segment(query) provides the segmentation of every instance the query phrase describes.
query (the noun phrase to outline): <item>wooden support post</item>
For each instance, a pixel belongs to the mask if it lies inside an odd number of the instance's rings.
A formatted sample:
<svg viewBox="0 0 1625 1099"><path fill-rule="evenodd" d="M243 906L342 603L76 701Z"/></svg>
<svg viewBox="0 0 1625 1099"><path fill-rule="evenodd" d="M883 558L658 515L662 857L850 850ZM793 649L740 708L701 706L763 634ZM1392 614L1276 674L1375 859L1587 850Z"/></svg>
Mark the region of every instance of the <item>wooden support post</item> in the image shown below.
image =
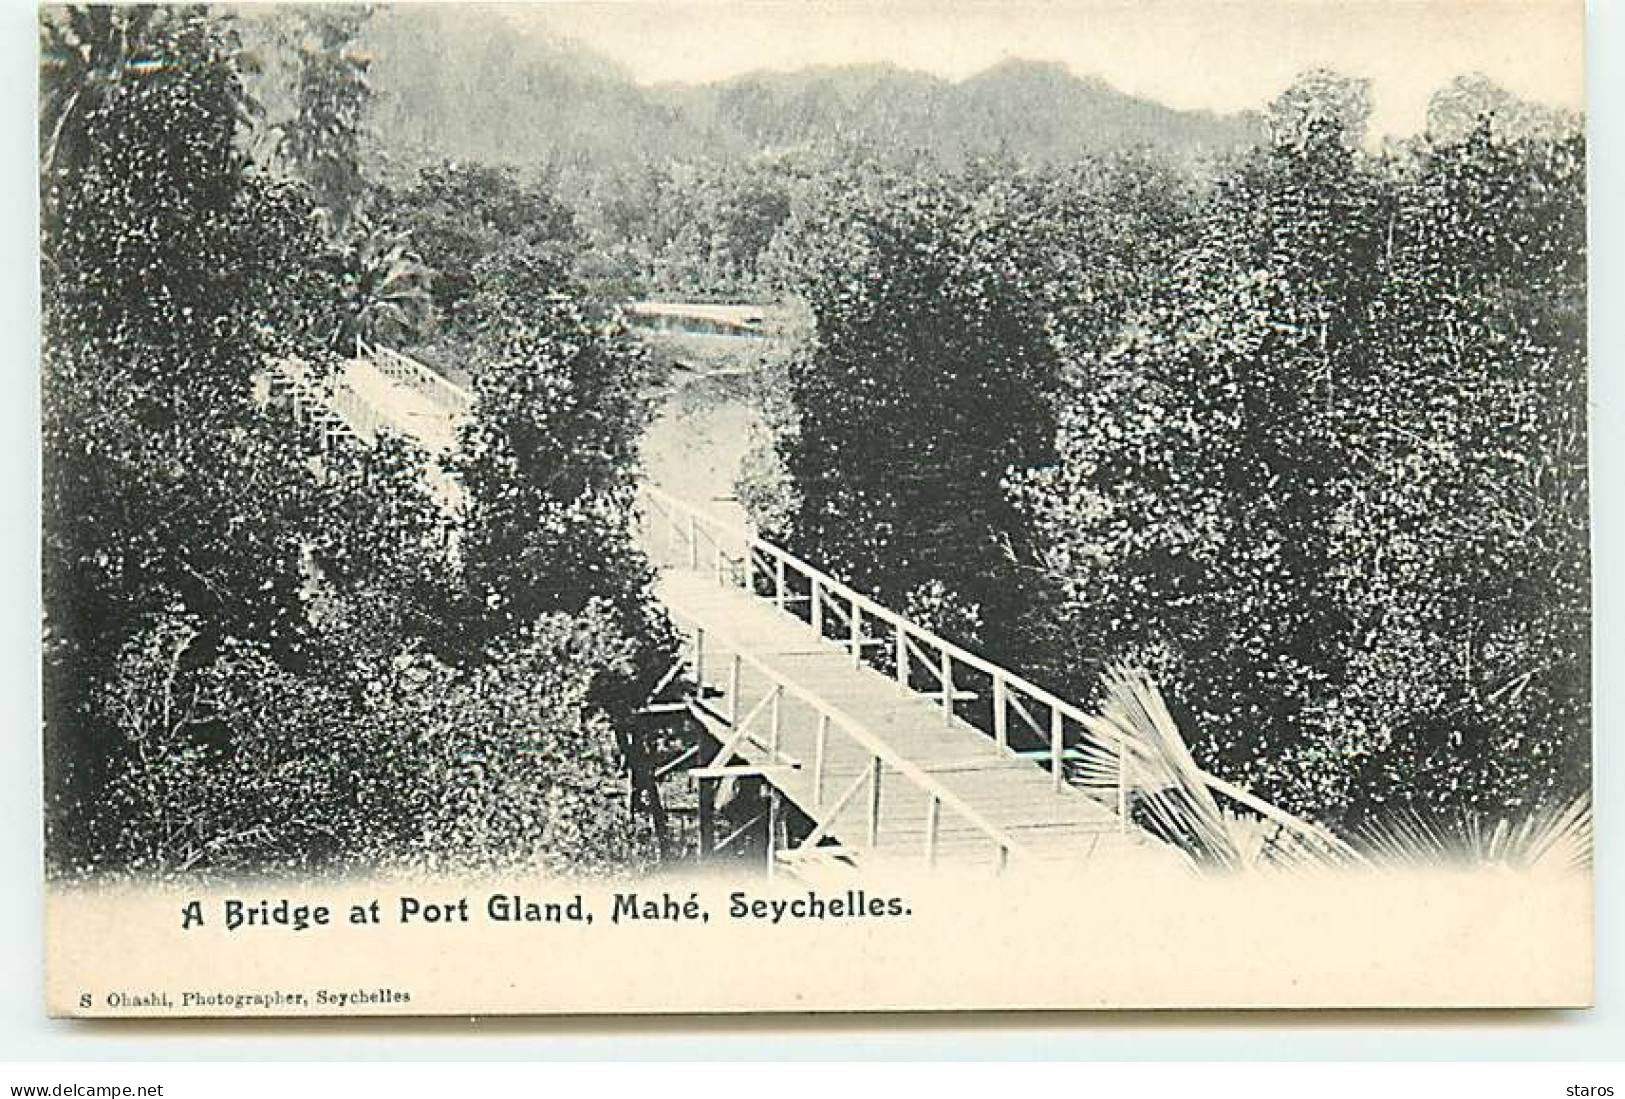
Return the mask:
<svg viewBox="0 0 1625 1099"><path fill-rule="evenodd" d="M766 826L766 856L768 877L773 877L776 871L778 848L777 842L781 819L781 795L779 790L763 779L763 783L767 788L768 808Z"/></svg>
<svg viewBox="0 0 1625 1099"><path fill-rule="evenodd" d="M1009 849L1002 842L994 841L998 844L997 851L995 869L996 874L1002 874L1007 870L1009 855Z"/></svg>
<svg viewBox="0 0 1625 1099"><path fill-rule="evenodd" d="M936 853L940 813L940 798L935 794L931 794L929 799L926 826L926 859L928 867L934 867L936 863Z"/></svg>
<svg viewBox="0 0 1625 1099"><path fill-rule="evenodd" d="M785 608L787 599L786 570L785 562L783 556L777 556L775 560L775 603L781 611Z"/></svg>
<svg viewBox="0 0 1625 1099"><path fill-rule="evenodd" d="M878 755L872 758L870 777L870 793L867 824L867 844L872 848L878 845L881 791L882 761Z"/></svg>
<svg viewBox="0 0 1625 1099"><path fill-rule="evenodd" d="M695 627L695 643L694 672L696 684L696 692L699 699L703 701L705 692L704 669L704 650L705 632L703 628Z"/></svg>
<svg viewBox="0 0 1625 1099"><path fill-rule="evenodd" d="M771 755L776 759L778 754L781 732L781 708L783 692L783 685L775 684L772 689L772 699L770 705L770 716L769 749Z"/></svg>
<svg viewBox="0 0 1625 1099"><path fill-rule="evenodd" d="M942 649L940 659L940 671L942 694L942 708L945 725L951 725L953 716L954 688L952 672L952 658L947 649Z"/></svg>
<svg viewBox="0 0 1625 1099"><path fill-rule="evenodd" d="M737 652L731 655L728 684L728 721L731 728L737 728L739 715L739 696L741 669L741 657Z"/></svg>
<svg viewBox="0 0 1625 1099"><path fill-rule="evenodd" d="M1058 706L1051 706L1050 759L1052 771L1052 782L1054 790L1059 794L1064 784L1063 754L1064 750L1064 717Z"/></svg>
<svg viewBox="0 0 1625 1099"><path fill-rule="evenodd" d="M830 720L827 713L819 712L814 748L813 785L812 799L815 811L821 809L823 804L823 783L825 767L827 742Z"/></svg>
<svg viewBox="0 0 1625 1099"><path fill-rule="evenodd" d="M742 563L742 575L744 591L748 595L755 596L754 575L754 549L751 540L747 538L744 548Z"/></svg>
<svg viewBox="0 0 1625 1099"><path fill-rule="evenodd" d="M824 615L822 582L815 574L810 582L811 627L816 636L821 642L824 638Z"/></svg>
<svg viewBox="0 0 1625 1099"><path fill-rule="evenodd" d="M690 768L689 775L694 784L696 803L695 837L696 841L695 858L702 861L710 855L715 839L711 797L716 785L694 774ZM688 722L693 731L692 755L696 764L703 765L707 743L707 731L704 723L696 718Z"/></svg>
<svg viewBox="0 0 1625 1099"><path fill-rule="evenodd" d="M693 514L688 514L687 519L687 529L689 553L689 569L698 570L698 556L697 523Z"/></svg>
<svg viewBox="0 0 1625 1099"><path fill-rule="evenodd" d="M996 743L1001 752L1008 750L1008 710L1007 695L1008 685L1002 669L993 674L993 719Z"/></svg>
<svg viewBox="0 0 1625 1099"><path fill-rule="evenodd" d="M862 657L863 623L861 606L854 598L850 604L851 613L850 620L850 644L854 666L861 665Z"/></svg>
<svg viewBox="0 0 1625 1099"><path fill-rule="evenodd" d="M895 675L898 683L906 689L910 687L910 658L908 648L908 638L907 631L899 619L894 626L894 647Z"/></svg>

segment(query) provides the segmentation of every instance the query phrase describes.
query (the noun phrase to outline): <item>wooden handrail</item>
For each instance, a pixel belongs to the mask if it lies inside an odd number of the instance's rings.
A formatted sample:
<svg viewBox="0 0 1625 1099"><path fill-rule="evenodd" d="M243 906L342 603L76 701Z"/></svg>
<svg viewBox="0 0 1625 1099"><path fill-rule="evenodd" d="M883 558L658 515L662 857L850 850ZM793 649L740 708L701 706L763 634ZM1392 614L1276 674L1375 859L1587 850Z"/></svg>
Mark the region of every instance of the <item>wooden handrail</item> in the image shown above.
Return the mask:
<svg viewBox="0 0 1625 1099"><path fill-rule="evenodd" d="M989 676L1002 677L1008 684L1051 710L1059 709L1071 719L1081 722L1085 716L1081 710L1024 678L966 649L903 617L863 593L852 588L786 550L743 529L710 516L691 505L651 485L644 485L641 490L652 498L693 518L696 531L708 526L732 536L746 548L758 550L783 562L809 580L815 579L826 594L836 594L846 601L861 606L865 614L881 619L894 629L902 629L912 638L927 642L934 649ZM710 531L702 531L718 546L721 542Z"/></svg>
<svg viewBox="0 0 1625 1099"><path fill-rule="evenodd" d="M1301 838L1311 840L1328 848L1337 854L1357 860L1361 858L1353 847L1327 830L1286 812L1240 787L1204 771L1201 776L1209 788L1248 808L1259 815L1291 831Z"/></svg>
<svg viewBox="0 0 1625 1099"><path fill-rule="evenodd" d="M369 359L380 372L407 384L415 384L419 389L439 390L449 395L459 411L466 412L473 406L474 397L471 392L427 365L397 350L379 345L357 344L362 357Z"/></svg>

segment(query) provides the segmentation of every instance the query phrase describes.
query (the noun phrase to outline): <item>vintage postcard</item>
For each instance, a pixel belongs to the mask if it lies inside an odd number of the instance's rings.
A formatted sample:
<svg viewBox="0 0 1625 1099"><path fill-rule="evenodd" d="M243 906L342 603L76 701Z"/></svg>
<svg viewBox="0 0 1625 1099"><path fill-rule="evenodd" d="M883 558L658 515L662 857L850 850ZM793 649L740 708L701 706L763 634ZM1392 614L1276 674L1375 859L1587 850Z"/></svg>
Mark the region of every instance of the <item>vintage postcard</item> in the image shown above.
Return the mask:
<svg viewBox="0 0 1625 1099"><path fill-rule="evenodd" d="M1250 1007L1578 1007L1592 998L1591 687L1583 5L1567 0L879 3L52 5L39 10L47 999L55 1016L207 1016Z"/></svg>

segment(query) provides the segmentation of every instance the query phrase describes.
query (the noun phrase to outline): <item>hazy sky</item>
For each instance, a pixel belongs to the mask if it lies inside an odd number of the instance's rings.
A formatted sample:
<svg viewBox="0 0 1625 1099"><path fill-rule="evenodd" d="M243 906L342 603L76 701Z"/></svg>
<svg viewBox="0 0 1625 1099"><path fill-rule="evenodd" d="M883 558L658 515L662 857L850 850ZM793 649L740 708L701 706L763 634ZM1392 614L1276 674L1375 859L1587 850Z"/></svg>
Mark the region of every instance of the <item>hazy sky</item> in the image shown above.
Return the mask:
<svg viewBox="0 0 1625 1099"><path fill-rule="evenodd" d="M1429 95L1460 72L1481 71L1521 96L1572 109L1583 108L1583 5L1572 0L1153 0L1086 0L1046 3L784 0L748 3L554 0L515 9L515 19L582 42L626 66L640 82L705 81L753 70L882 61L958 79L1012 57L1062 61L1080 75L1097 74L1124 91L1180 107L1228 111L1261 107L1305 68L1324 66L1373 80L1375 133L1410 133L1420 128Z"/></svg>

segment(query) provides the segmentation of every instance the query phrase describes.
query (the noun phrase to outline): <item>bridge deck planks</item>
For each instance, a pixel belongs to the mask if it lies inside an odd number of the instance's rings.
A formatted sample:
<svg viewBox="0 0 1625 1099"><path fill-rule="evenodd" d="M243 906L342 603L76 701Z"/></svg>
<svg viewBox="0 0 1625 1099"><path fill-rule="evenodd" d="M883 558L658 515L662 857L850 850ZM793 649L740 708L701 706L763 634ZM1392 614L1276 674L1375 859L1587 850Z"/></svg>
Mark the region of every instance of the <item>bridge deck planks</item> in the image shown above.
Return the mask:
<svg viewBox="0 0 1625 1099"><path fill-rule="evenodd" d="M704 673L708 708L719 716L729 713L728 682L732 654L747 653L777 676L866 728L894 754L929 773L932 779L1005 831L1028 858L1079 860L1107 853L1165 858L1171 853L1137 829L1124 829L1112 809L1070 785L1056 790L1050 772L1036 762L1004 753L986 734L957 717L945 722L940 701L911 691L872 668L855 665L848 649L816 638L804 621L740 590L719 585L711 572L667 567L658 581L656 592L691 639L696 625L705 631ZM773 773L768 780L814 820L823 816L812 786L818 711L788 692L780 702L779 757L768 753L769 719L767 710L757 717L737 755L755 765L794 762L800 769ZM876 855L924 853L930 793L899 772L883 767ZM945 804L940 812L936 846L938 861L993 864L997 848L984 834ZM871 767L872 753L832 727L826 742L822 805L827 807ZM868 840L869 793L866 787L853 796L833 822L829 835L843 847L865 850ZM737 711L742 718L768 693L773 682L745 660L741 662Z"/></svg>

